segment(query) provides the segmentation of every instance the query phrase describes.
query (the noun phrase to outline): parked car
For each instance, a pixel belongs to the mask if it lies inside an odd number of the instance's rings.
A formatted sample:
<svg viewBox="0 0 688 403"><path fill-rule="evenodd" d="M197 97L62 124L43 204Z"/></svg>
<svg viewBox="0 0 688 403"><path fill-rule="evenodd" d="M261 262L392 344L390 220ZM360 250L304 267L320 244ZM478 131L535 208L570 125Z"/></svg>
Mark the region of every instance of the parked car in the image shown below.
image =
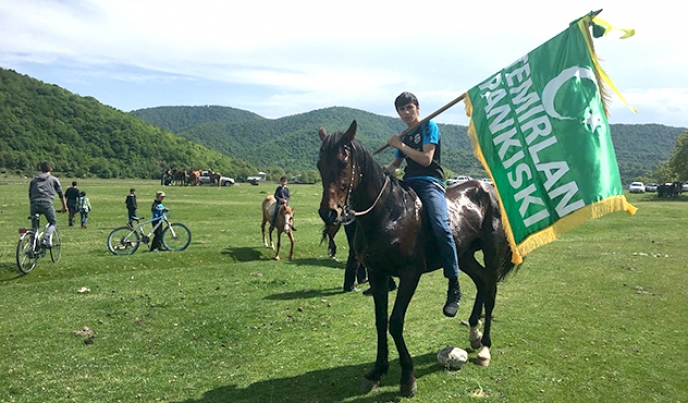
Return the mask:
<svg viewBox="0 0 688 403"><path fill-rule="evenodd" d="M462 176L457 176L453 178L448 179L446 182L448 186L454 185L455 184L464 182L473 179L469 176L461 175Z"/></svg>
<svg viewBox="0 0 688 403"><path fill-rule="evenodd" d="M682 191L684 192L688 192L688 181L682 184Z"/></svg>
<svg viewBox="0 0 688 403"><path fill-rule="evenodd" d="M211 179L207 170L203 170L200 175L199 178L199 184L211 184ZM231 186L235 184L235 180L234 179L229 177L221 176L220 179L220 185L223 186Z"/></svg>
<svg viewBox="0 0 688 403"><path fill-rule="evenodd" d="M657 187L660 185L656 183L650 183L645 185L645 191L648 192L657 192Z"/></svg>
<svg viewBox="0 0 688 403"><path fill-rule="evenodd" d="M643 183L641 182L632 182L629 187L629 192L632 193L645 193L645 187Z"/></svg>
<svg viewBox="0 0 688 403"><path fill-rule="evenodd" d="M492 184L493 182L491 178L481 178L480 181L485 183Z"/></svg>

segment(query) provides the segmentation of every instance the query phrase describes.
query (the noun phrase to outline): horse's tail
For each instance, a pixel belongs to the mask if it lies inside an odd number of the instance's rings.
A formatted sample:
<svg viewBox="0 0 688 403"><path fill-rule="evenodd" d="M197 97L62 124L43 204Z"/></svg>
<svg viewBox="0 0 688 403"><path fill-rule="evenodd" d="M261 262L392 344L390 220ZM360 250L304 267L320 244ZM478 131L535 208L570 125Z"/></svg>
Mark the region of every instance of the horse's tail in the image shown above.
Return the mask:
<svg viewBox="0 0 688 403"><path fill-rule="evenodd" d="M329 233L328 228L326 225L322 230L322 234L321 239L319 245L323 245L321 244L326 240L324 239L328 239Z"/></svg>
<svg viewBox="0 0 688 403"><path fill-rule="evenodd" d="M503 254L500 264L500 271L498 281L502 281L506 279L511 274L515 275L518 270L519 270L523 263L516 264L512 262L513 252L511 246L507 244L506 249L506 253ZM522 259L525 260L525 257Z"/></svg>

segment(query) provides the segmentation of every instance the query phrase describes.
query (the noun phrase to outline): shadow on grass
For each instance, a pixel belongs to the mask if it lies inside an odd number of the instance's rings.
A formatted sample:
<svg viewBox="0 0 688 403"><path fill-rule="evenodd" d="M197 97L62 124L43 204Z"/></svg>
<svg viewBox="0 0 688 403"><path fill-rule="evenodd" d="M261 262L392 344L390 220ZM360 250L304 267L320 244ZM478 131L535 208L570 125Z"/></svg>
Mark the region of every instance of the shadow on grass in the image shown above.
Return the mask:
<svg viewBox="0 0 688 403"><path fill-rule="evenodd" d="M345 269L345 262L338 262L337 260L327 257L329 258L309 258L295 259L290 262L297 266L309 266L326 267L340 269Z"/></svg>
<svg viewBox="0 0 688 403"><path fill-rule="evenodd" d="M344 366L308 372L299 376L258 381L244 388L239 388L234 385L227 385L206 392L200 400L190 399L176 402L182 403L261 402L301 403L316 402L352 402L363 403L400 401L401 397L398 392L398 382L400 371L398 358L390 362L390 372L382 379L381 386L386 390L364 393L359 392L358 387L363 375L372 367L373 363L356 365ZM423 387L421 379L426 375L443 370L437 363L435 353L429 353L414 358L415 372L421 391ZM386 391L391 387L393 391Z"/></svg>
<svg viewBox="0 0 688 403"><path fill-rule="evenodd" d="M0 282L4 282L11 281L15 280L24 276L24 274L20 272L17 267L16 263L10 264L12 263L0 263Z"/></svg>
<svg viewBox="0 0 688 403"><path fill-rule="evenodd" d="M299 291L282 293L269 295L264 299L273 300L289 300L309 298L320 298L335 295L342 294L341 288L334 288L326 290L318 290L306 289Z"/></svg>
<svg viewBox="0 0 688 403"><path fill-rule="evenodd" d="M222 251L221 254L228 256L232 258L238 262L249 262L253 261L266 260L266 259L260 251L255 248L249 247L239 247L235 248L228 248Z"/></svg>

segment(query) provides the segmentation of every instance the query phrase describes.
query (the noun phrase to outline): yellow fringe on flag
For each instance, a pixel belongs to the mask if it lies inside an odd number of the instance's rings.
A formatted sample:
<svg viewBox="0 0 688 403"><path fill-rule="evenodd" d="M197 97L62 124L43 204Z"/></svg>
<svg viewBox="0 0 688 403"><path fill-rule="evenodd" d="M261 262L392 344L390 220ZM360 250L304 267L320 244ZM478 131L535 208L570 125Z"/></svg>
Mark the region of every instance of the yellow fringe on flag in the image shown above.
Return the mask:
<svg viewBox="0 0 688 403"><path fill-rule="evenodd" d="M512 251L512 263L521 264L525 256L536 248L552 242L568 231L589 220L601 217L609 213L623 210L632 215L636 214L637 208L627 202L626 197L622 195L612 196L595 203L586 206L563 217L545 229L530 235L520 244L516 244L511 225L496 182L482 152L472 117L473 105L467 93L464 101L467 116L472 118L469 120L468 135L471 141L474 154L485 169L492 180L497 192L497 198L502 212L502 222L508 242Z"/></svg>
<svg viewBox="0 0 688 403"><path fill-rule="evenodd" d="M624 195L616 195L586 206L560 219L548 227L538 232L531 234L522 242L518 246L519 254L525 256L530 252L538 247L545 245L557 239L566 232L575 228L584 222L593 219L601 217L609 213L625 210L629 215L635 215L637 208L628 203Z"/></svg>
<svg viewBox="0 0 688 403"><path fill-rule="evenodd" d="M512 251L512 262L515 264L521 264L525 255L521 255L518 246L515 241L512 230L500 193L489 166L484 158L472 117L473 105L467 92L464 100L466 112L466 115L472 118L469 120L468 135L471 141L474 155L480 162L490 177L497 192L497 198L502 212L502 224L506 233L507 241Z"/></svg>

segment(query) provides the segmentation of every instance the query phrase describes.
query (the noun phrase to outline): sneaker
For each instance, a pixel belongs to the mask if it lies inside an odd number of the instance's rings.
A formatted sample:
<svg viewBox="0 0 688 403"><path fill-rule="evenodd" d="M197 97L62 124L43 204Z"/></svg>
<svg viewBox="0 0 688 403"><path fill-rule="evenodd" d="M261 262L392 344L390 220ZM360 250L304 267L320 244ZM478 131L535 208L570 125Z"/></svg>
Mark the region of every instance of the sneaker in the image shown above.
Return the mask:
<svg viewBox="0 0 688 403"><path fill-rule="evenodd" d="M462 295L457 281L452 283L450 283L447 293L447 299L445 304L443 308L443 314L448 317L455 317L458 312L459 308L459 302Z"/></svg>

